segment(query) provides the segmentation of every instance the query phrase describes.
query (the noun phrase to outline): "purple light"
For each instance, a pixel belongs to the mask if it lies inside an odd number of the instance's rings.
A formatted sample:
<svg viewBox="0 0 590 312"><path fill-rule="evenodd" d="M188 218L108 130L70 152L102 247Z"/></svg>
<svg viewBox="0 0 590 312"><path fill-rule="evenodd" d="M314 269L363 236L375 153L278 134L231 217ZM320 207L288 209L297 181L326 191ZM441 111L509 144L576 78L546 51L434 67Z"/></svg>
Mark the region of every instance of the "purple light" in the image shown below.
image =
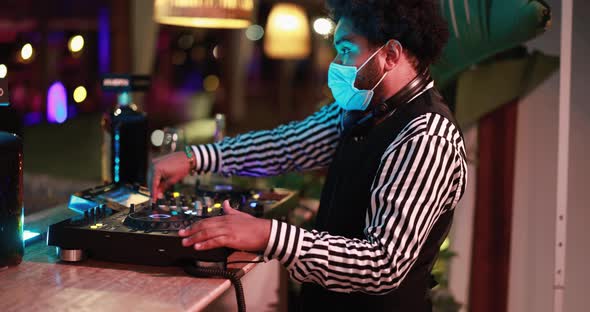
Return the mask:
<svg viewBox="0 0 590 312"><path fill-rule="evenodd" d="M153 214L149 215L149 218L156 219L163 219L170 218L170 215L162 214Z"/></svg>
<svg viewBox="0 0 590 312"><path fill-rule="evenodd" d="M110 60L110 20L109 11L106 7L99 10L98 25L98 31L99 69L99 73L103 74L109 72Z"/></svg>
<svg viewBox="0 0 590 312"><path fill-rule="evenodd" d="M47 121L55 123L63 123L67 118L68 113L67 108L67 99L66 90L64 86L61 82L57 81L51 85L48 91L47 100Z"/></svg>
<svg viewBox="0 0 590 312"><path fill-rule="evenodd" d="M24 124L25 126L29 126L37 124L41 122L42 120L42 113L40 112L33 112L25 114L23 120L24 120Z"/></svg>

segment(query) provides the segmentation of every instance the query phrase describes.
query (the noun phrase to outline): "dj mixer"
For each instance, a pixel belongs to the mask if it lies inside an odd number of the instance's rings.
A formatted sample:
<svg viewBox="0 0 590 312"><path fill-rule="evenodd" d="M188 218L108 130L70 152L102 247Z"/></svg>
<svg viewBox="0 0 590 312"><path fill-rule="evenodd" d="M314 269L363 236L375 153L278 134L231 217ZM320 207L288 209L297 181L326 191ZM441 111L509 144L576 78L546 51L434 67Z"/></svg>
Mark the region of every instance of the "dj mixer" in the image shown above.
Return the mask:
<svg viewBox="0 0 590 312"><path fill-rule="evenodd" d="M74 194L70 201L70 209L77 211L80 215L49 226L47 245L56 246L61 260L74 262L83 260L87 257L109 261L153 265L183 265L189 263L212 264L224 267L227 257L233 250L222 248L205 251L197 251L192 248L182 246L178 231L204 219L223 215L222 202L228 199L232 207L260 218L269 211L284 208L295 203L295 192L282 189L256 190L252 189L239 189L225 185L221 187L187 186L165 194L165 198L152 203L146 188L130 185L106 185Z"/></svg>

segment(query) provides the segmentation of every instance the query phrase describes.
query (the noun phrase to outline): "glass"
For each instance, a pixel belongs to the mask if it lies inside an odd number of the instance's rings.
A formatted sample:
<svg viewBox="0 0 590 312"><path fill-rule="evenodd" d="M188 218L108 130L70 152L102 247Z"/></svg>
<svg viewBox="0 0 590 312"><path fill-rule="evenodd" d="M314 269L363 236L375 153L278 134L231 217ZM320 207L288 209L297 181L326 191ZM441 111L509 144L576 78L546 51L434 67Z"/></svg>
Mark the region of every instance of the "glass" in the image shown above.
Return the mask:
<svg viewBox="0 0 590 312"><path fill-rule="evenodd" d="M179 151L184 151L185 141L184 131L181 129L171 127L167 127L163 129L164 135L162 144L160 148L160 154L163 155Z"/></svg>
<svg viewBox="0 0 590 312"><path fill-rule="evenodd" d="M22 141L18 136L4 132L0 132L0 268L11 265L16 265L21 262L24 254L23 229L23 178L22 173L23 162Z"/></svg>

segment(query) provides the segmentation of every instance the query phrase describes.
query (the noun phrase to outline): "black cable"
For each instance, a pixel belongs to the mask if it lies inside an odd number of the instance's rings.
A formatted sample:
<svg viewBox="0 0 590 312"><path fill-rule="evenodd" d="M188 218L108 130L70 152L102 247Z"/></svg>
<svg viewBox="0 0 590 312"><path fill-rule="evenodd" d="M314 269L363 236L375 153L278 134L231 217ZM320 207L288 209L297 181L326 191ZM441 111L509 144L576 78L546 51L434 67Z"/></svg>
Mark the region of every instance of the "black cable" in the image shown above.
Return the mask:
<svg viewBox="0 0 590 312"><path fill-rule="evenodd" d="M184 271L188 274L195 277L220 277L224 278L229 279L234 286L236 295L236 299L238 307L238 312L246 312L246 307L243 289L240 279L236 273L221 269L213 268L207 268L199 267L192 265L184 266Z"/></svg>

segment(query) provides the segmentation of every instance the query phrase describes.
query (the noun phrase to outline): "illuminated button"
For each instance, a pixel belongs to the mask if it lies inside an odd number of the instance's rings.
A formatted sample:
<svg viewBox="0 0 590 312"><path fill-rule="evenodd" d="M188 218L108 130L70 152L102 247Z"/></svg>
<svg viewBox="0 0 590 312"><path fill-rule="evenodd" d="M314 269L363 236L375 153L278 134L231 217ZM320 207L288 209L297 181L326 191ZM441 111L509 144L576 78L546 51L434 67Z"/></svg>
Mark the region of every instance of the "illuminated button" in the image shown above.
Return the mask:
<svg viewBox="0 0 590 312"><path fill-rule="evenodd" d="M99 228L95 225L90 226L91 229L95 229Z"/></svg>
<svg viewBox="0 0 590 312"><path fill-rule="evenodd" d="M180 196L180 193L178 192L173 192L173 197L176 198Z"/></svg>
<svg viewBox="0 0 590 312"><path fill-rule="evenodd" d="M101 227L104 225L101 223L96 224L97 227Z"/></svg>
<svg viewBox="0 0 590 312"><path fill-rule="evenodd" d="M221 208L221 204L219 203L215 203L213 206L213 208Z"/></svg>
<svg viewBox="0 0 590 312"><path fill-rule="evenodd" d="M207 210L207 212L212 212L213 210L213 208L209 207Z"/></svg>
<svg viewBox="0 0 590 312"><path fill-rule="evenodd" d="M255 194L252 196L254 200L255 198L256 200L260 198L260 195L259 194Z"/></svg>

